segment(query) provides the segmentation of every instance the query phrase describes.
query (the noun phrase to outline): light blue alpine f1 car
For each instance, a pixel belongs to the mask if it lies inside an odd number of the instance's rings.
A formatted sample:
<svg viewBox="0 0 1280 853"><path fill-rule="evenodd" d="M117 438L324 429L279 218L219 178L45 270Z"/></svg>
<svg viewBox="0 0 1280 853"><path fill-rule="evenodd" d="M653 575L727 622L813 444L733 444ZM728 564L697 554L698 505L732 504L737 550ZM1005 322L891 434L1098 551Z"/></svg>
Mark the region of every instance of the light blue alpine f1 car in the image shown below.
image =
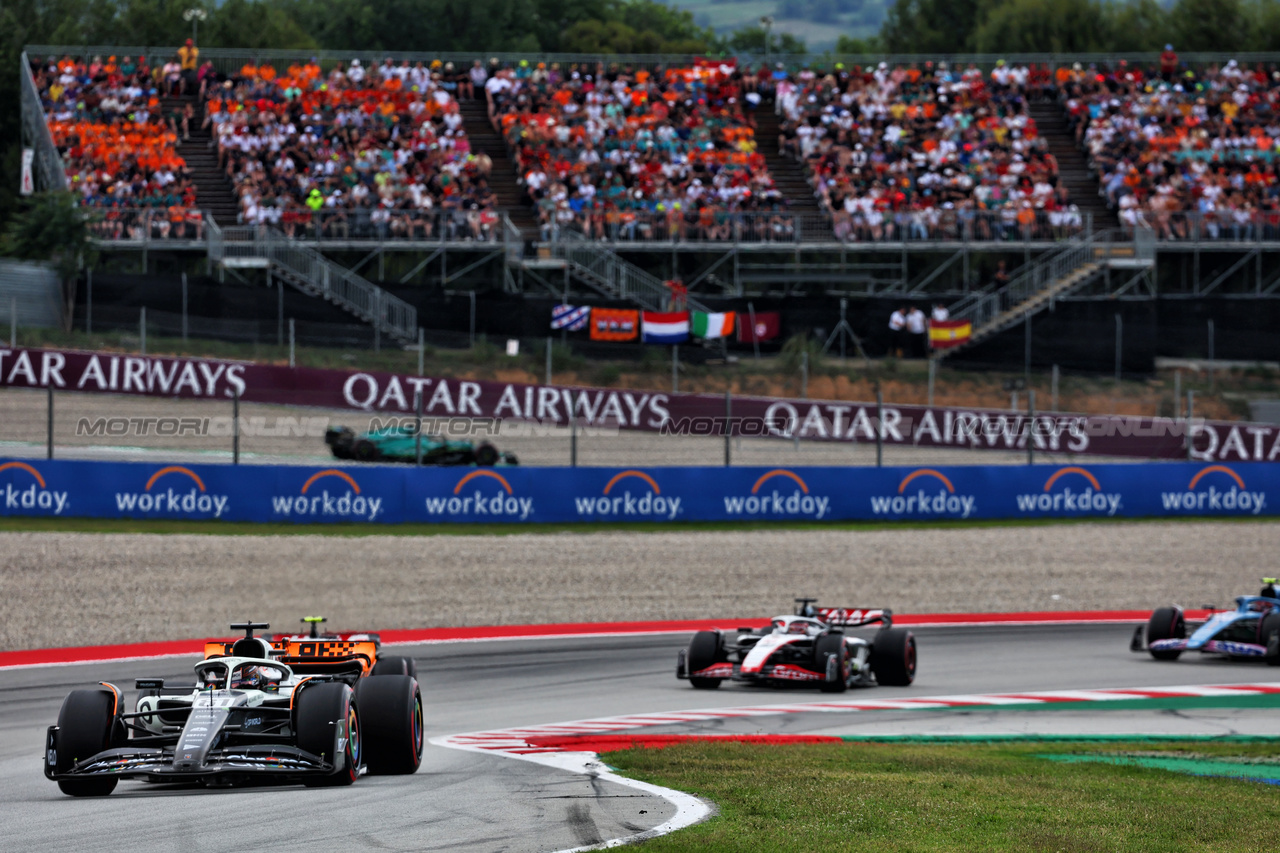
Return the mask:
<svg viewBox="0 0 1280 853"><path fill-rule="evenodd" d="M1263 578L1264 586L1258 596L1237 596L1235 609L1213 613L1188 636L1187 623L1183 609L1177 605L1157 608L1145 625L1136 627L1130 646L1131 651L1139 652L1145 649L1157 660L1174 661L1186 650L1222 655L1235 660L1264 660L1270 665L1280 665L1280 599L1275 586L1277 578Z"/></svg>

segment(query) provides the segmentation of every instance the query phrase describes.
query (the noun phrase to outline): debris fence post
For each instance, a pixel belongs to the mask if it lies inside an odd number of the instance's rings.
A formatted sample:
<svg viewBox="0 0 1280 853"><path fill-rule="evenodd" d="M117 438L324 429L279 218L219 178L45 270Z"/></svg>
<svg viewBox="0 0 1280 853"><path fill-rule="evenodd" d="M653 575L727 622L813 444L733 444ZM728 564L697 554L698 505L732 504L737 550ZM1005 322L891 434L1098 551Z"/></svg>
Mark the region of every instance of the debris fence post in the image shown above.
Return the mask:
<svg viewBox="0 0 1280 853"><path fill-rule="evenodd" d="M570 392L570 409L569 413L570 435L570 467L577 467L577 456L578 444L577 429L575 411L577 394L574 392Z"/></svg>
<svg viewBox="0 0 1280 853"><path fill-rule="evenodd" d="M422 466L422 426L423 404L423 392L420 386L415 392L415 401L414 406L416 415L415 422L416 427L415 434L415 466Z"/></svg>
<svg viewBox="0 0 1280 853"><path fill-rule="evenodd" d="M281 348L284 344L284 301L283 278L277 278L277 346Z"/></svg>
<svg viewBox="0 0 1280 853"><path fill-rule="evenodd" d="M93 271L91 266L86 271L87 286L86 299L86 333L92 334L92 301L93 279Z"/></svg>
<svg viewBox="0 0 1280 853"><path fill-rule="evenodd" d="M291 317L288 321L289 339L289 367L296 367L296 334L295 319Z"/></svg>
<svg viewBox="0 0 1280 853"><path fill-rule="evenodd" d="M553 372L552 363L552 354L553 338L548 335L546 341L545 364L545 385L550 386L552 383Z"/></svg>
<svg viewBox="0 0 1280 853"><path fill-rule="evenodd" d="M52 460L54 457L54 387L51 381L47 386L47 459Z"/></svg>
<svg viewBox="0 0 1280 853"><path fill-rule="evenodd" d="M1027 442L1027 463L1032 466L1035 462L1034 451L1034 442L1036 417L1035 393L1034 389L1028 389L1028 419Z"/></svg>
<svg viewBox="0 0 1280 853"><path fill-rule="evenodd" d="M1216 379L1214 363L1215 361L1215 331L1214 320L1211 318L1207 320L1207 337L1208 369L1210 389L1210 393L1214 393L1216 389Z"/></svg>
<svg viewBox="0 0 1280 853"><path fill-rule="evenodd" d="M1051 410L1055 412L1059 411L1059 365L1053 364L1051 374Z"/></svg>
<svg viewBox="0 0 1280 853"><path fill-rule="evenodd" d="M233 464L239 465L240 445L240 429L239 418L240 394L238 386L233 393L233 430L232 434L233 440Z"/></svg>
<svg viewBox="0 0 1280 853"><path fill-rule="evenodd" d="M928 363L927 407L932 408L934 404L934 395L937 365L936 358L930 357Z"/></svg>
<svg viewBox="0 0 1280 853"><path fill-rule="evenodd" d="M883 461L883 439L884 435L883 424L883 418L884 414L883 405L883 394L881 389L877 384L876 395L877 416L876 429L876 467L882 467Z"/></svg>
<svg viewBox="0 0 1280 853"><path fill-rule="evenodd" d="M672 393L678 393L679 389L678 375L679 365L679 354L678 345L672 344Z"/></svg>
<svg viewBox="0 0 1280 853"><path fill-rule="evenodd" d="M753 345L754 355L754 359L758 361L760 357L759 341L756 332L756 320L753 303L748 302L748 309L750 325L750 337Z"/></svg>
<svg viewBox="0 0 1280 853"><path fill-rule="evenodd" d="M144 305L140 310L139 325L141 354L146 356L147 350L146 327L146 309Z"/></svg>
<svg viewBox="0 0 1280 853"><path fill-rule="evenodd" d="M726 387L725 394L725 418L724 441L724 463L725 467L731 467L731 445L732 423L732 401L730 389Z"/></svg>
<svg viewBox="0 0 1280 853"><path fill-rule="evenodd" d="M1194 446L1194 434L1193 430L1194 406L1194 390L1188 390L1186 393L1186 427L1185 431L1186 441L1186 453L1188 461L1193 460Z"/></svg>
<svg viewBox="0 0 1280 853"><path fill-rule="evenodd" d="M419 326L418 333L417 356L417 371L420 378L424 373L424 351L425 347L424 336L424 329Z"/></svg>
<svg viewBox="0 0 1280 853"><path fill-rule="evenodd" d="M11 349L16 349L17 312L17 302L16 297L11 297L10 302L10 345Z"/></svg>
<svg viewBox="0 0 1280 853"><path fill-rule="evenodd" d="M181 295L182 301L181 334L184 344L188 339L189 328L188 313L188 281L187 274L184 272L181 277Z"/></svg>
<svg viewBox="0 0 1280 853"><path fill-rule="evenodd" d="M1121 380L1122 370L1123 323L1121 314L1117 313L1115 315L1115 379L1118 384Z"/></svg>

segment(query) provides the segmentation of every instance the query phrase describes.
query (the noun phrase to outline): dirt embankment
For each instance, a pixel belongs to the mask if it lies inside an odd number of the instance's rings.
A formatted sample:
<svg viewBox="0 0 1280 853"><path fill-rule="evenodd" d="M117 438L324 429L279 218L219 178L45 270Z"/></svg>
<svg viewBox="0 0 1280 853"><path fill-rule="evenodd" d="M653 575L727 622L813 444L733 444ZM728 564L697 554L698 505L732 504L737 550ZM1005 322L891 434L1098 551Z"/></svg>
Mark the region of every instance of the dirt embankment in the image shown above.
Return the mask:
<svg viewBox="0 0 1280 853"><path fill-rule="evenodd" d="M145 641L226 635L228 622L252 618L291 628L303 614L325 614L333 628L396 628L560 622L758 617L789 610L793 596L807 595L840 605L891 607L902 613L1151 608L1166 603L1229 605L1233 596L1254 590L1261 575L1274 574L1280 523L1140 523L937 529L627 533L406 537L256 536L0 533L0 600L6 602L0 649Z"/></svg>

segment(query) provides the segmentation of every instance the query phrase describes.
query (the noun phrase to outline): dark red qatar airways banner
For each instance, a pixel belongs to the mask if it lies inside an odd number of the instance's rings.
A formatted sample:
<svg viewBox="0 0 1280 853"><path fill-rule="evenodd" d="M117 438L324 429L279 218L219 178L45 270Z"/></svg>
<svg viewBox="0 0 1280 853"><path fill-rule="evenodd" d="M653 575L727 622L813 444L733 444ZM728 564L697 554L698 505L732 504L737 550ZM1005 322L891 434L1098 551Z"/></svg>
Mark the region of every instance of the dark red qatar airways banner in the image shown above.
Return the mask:
<svg viewBox="0 0 1280 853"><path fill-rule="evenodd" d="M53 388L60 390L230 401L237 395L245 402L318 407L384 414L414 415L416 395L421 395L423 414L435 417L492 418L565 425L572 414L579 424L685 435L767 437L871 443L880 430L885 444L1023 451L1030 440L1038 451L1160 459L1188 459L1186 422L1168 418L1087 415L1046 412L1033 416L1009 411L885 404L881 420L873 403L746 397L734 397L727 412L723 396L595 388L581 388L259 364L209 359L30 349L0 349L0 388ZM1280 458L1280 426L1199 420L1192 422L1192 459L1204 461L1274 461Z"/></svg>

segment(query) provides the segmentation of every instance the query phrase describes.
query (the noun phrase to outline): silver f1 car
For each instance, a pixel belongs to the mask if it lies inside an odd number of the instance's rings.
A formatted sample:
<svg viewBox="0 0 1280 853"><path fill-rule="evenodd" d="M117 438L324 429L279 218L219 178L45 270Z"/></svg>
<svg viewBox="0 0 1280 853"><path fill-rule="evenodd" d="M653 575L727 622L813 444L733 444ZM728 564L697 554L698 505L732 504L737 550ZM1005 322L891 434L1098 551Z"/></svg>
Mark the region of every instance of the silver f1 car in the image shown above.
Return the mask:
<svg viewBox="0 0 1280 853"><path fill-rule="evenodd" d="M747 627L731 632L717 629L696 632L689 646L678 653L676 678L688 680L695 689L717 689L725 679L754 683L796 683L818 686L823 692L842 692L850 687L880 685L908 686L913 682L916 671L916 641L910 630L892 627L892 611L885 609L855 609L814 607L815 599L800 598L795 615L774 616L769 625L754 629ZM843 629L879 623L881 627L870 640L846 634Z"/></svg>
<svg viewBox="0 0 1280 853"><path fill-rule="evenodd" d="M176 685L157 679L138 678L135 711L126 712L121 689L109 683L69 693L46 739L45 774L70 796L108 795L122 778L140 778L154 782L197 782L209 785L231 785L261 778L312 785L349 785L365 772L393 774L416 772L424 743L421 693L412 659L377 656L380 644L376 635L321 635L313 628L310 634L269 639L254 636L254 631L270 627L264 623L236 623L231 628L245 631L245 636L233 642L208 642L205 659L195 665L195 683Z"/></svg>

